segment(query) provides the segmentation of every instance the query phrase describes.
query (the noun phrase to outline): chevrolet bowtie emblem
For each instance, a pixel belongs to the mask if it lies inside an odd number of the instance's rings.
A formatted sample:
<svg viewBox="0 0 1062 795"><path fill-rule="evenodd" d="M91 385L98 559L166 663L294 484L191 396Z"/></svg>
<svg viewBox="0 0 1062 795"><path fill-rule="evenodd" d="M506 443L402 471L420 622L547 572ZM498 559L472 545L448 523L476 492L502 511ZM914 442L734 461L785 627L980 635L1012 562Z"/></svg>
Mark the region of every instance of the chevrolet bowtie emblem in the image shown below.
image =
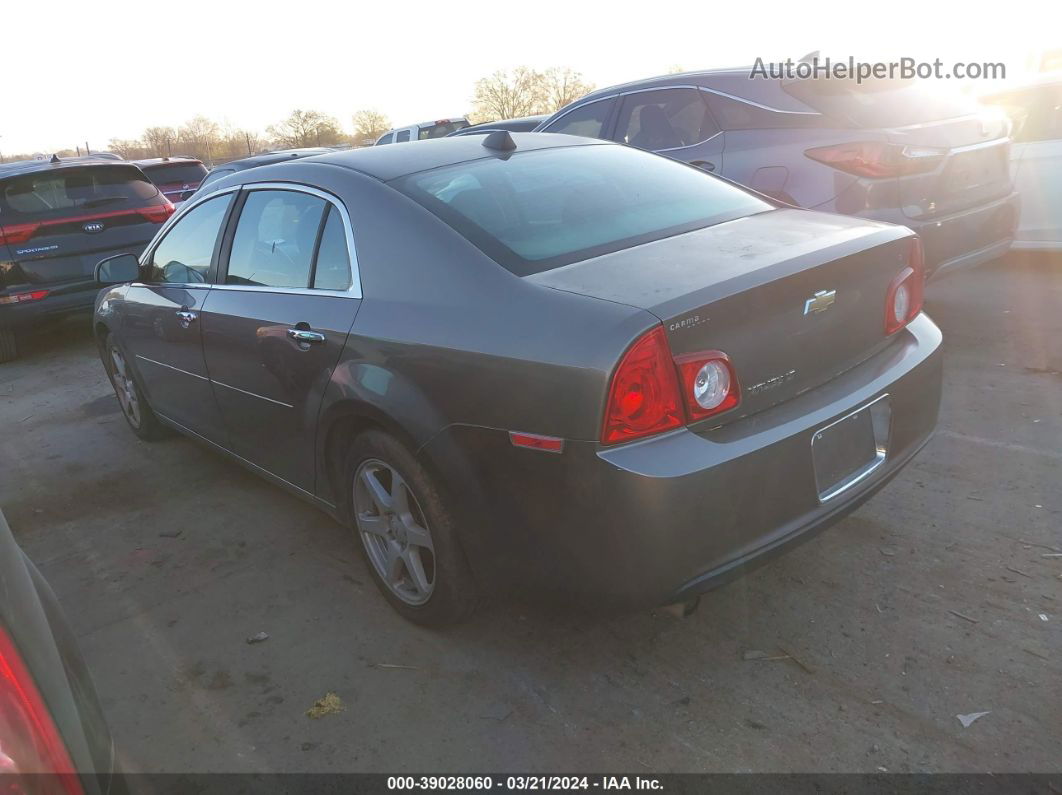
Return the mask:
<svg viewBox="0 0 1062 795"><path fill-rule="evenodd" d="M815 293L812 298L806 300L804 304L804 310L803 314L806 316L813 313L821 313L827 310L835 303L836 297L836 290L822 290Z"/></svg>

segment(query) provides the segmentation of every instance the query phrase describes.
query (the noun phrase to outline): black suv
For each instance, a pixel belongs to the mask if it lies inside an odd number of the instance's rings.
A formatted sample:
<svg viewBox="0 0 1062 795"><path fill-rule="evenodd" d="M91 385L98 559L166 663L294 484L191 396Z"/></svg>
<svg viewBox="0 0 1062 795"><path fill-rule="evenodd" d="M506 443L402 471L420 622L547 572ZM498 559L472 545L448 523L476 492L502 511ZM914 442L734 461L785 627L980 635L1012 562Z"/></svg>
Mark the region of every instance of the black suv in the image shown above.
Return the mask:
<svg viewBox="0 0 1062 795"><path fill-rule="evenodd" d="M0 165L0 364L17 356L17 334L24 329L73 312L91 311L98 288L93 279L96 262L110 255L128 252L138 255L175 208L136 165L98 157L64 158L53 157L50 161L25 161Z"/></svg>

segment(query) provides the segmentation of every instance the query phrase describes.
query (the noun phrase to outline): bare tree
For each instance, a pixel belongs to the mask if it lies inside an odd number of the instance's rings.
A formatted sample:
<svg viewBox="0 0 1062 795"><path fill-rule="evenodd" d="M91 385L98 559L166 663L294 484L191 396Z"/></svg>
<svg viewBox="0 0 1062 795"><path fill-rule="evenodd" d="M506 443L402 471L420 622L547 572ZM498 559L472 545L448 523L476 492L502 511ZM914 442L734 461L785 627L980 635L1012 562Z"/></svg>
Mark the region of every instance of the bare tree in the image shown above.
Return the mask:
<svg viewBox="0 0 1062 795"><path fill-rule="evenodd" d="M177 143L184 151L180 154L188 154L208 162L212 162L214 156L219 147L221 136L221 129L217 122L201 115L193 118L179 128L177 138Z"/></svg>
<svg viewBox="0 0 1062 795"><path fill-rule="evenodd" d="M329 146L340 142L342 135L338 121L333 117L317 111L304 111L296 109L284 120L268 127L266 131L277 146L285 148L296 148L314 146Z"/></svg>
<svg viewBox="0 0 1062 795"><path fill-rule="evenodd" d="M176 142L177 134L173 127L161 126L154 126L146 129L143 134L142 139L151 156L159 157L172 155L172 145Z"/></svg>
<svg viewBox="0 0 1062 795"><path fill-rule="evenodd" d="M475 121L486 121L515 118L535 114L544 110L545 104L542 74L526 67L518 67L511 72L499 71L476 82L473 97Z"/></svg>
<svg viewBox="0 0 1062 795"><path fill-rule="evenodd" d="M376 140L391 128L391 123L388 117L377 110L367 109L355 112L352 117L354 128L353 142L355 146L366 146L374 144Z"/></svg>
<svg viewBox="0 0 1062 795"><path fill-rule="evenodd" d="M134 139L121 139L111 138L108 144L108 150L115 153L128 160L133 160L146 158L152 156L149 149L142 141Z"/></svg>
<svg viewBox="0 0 1062 795"><path fill-rule="evenodd" d="M582 74L566 67L554 67L546 70L541 76L542 92L542 106L540 112L552 113L572 102L591 92L594 88L593 84L585 81Z"/></svg>

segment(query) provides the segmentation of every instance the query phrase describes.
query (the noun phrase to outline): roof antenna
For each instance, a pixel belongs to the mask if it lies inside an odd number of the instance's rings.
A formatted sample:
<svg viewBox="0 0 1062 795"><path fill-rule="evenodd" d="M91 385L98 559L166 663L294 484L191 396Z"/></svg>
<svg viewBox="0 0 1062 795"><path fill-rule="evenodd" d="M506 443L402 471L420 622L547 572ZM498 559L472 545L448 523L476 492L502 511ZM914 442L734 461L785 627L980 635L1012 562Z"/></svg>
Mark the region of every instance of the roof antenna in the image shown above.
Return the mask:
<svg viewBox="0 0 1062 795"><path fill-rule="evenodd" d="M485 138L482 145L487 148L503 151L511 151L518 148L508 130L497 130L488 134Z"/></svg>
<svg viewBox="0 0 1062 795"><path fill-rule="evenodd" d="M60 159L57 154L53 154L53 155L50 160L51 165L52 164L57 164L61 162Z"/></svg>

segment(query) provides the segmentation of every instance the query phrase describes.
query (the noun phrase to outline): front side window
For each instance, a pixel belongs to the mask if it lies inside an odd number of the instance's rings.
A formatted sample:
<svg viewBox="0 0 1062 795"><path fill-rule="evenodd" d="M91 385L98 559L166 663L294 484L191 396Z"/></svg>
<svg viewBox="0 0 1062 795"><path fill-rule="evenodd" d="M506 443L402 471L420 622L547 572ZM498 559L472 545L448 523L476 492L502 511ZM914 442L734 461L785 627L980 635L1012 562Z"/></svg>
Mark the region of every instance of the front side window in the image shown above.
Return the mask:
<svg viewBox="0 0 1062 795"><path fill-rule="evenodd" d="M254 190L247 196L235 230L225 284L253 286L308 288L315 247L327 202L319 197L292 190Z"/></svg>
<svg viewBox="0 0 1062 795"><path fill-rule="evenodd" d="M393 141L393 132L388 132L377 141L376 145L382 145L391 144Z"/></svg>
<svg viewBox="0 0 1062 795"><path fill-rule="evenodd" d="M652 151L690 146L701 142L715 135L719 130L712 118L702 92L689 88L675 88L633 93L624 98L616 129L615 139L636 147Z"/></svg>
<svg viewBox="0 0 1062 795"><path fill-rule="evenodd" d="M588 103L572 110L559 118L543 130L547 132L597 138L602 137L603 128L615 100L607 99Z"/></svg>
<svg viewBox="0 0 1062 795"><path fill-rule="evenodd" d="M150 283L193 284L206 282L219 234L232 198L231 193L206 200L189 211L176 221L155 249L145 269L144 279Z"/></svg>
<svg viewBox="0 0 1062 795"><path fill-rule="evenodd" d="M771 209L771 205L737 187L684 164L628 147L605 144L553 148L517 153L507 159L486 158L405 176L389 183L433 213L507 269L521 276L536 273L584 259Z"/></svg>

